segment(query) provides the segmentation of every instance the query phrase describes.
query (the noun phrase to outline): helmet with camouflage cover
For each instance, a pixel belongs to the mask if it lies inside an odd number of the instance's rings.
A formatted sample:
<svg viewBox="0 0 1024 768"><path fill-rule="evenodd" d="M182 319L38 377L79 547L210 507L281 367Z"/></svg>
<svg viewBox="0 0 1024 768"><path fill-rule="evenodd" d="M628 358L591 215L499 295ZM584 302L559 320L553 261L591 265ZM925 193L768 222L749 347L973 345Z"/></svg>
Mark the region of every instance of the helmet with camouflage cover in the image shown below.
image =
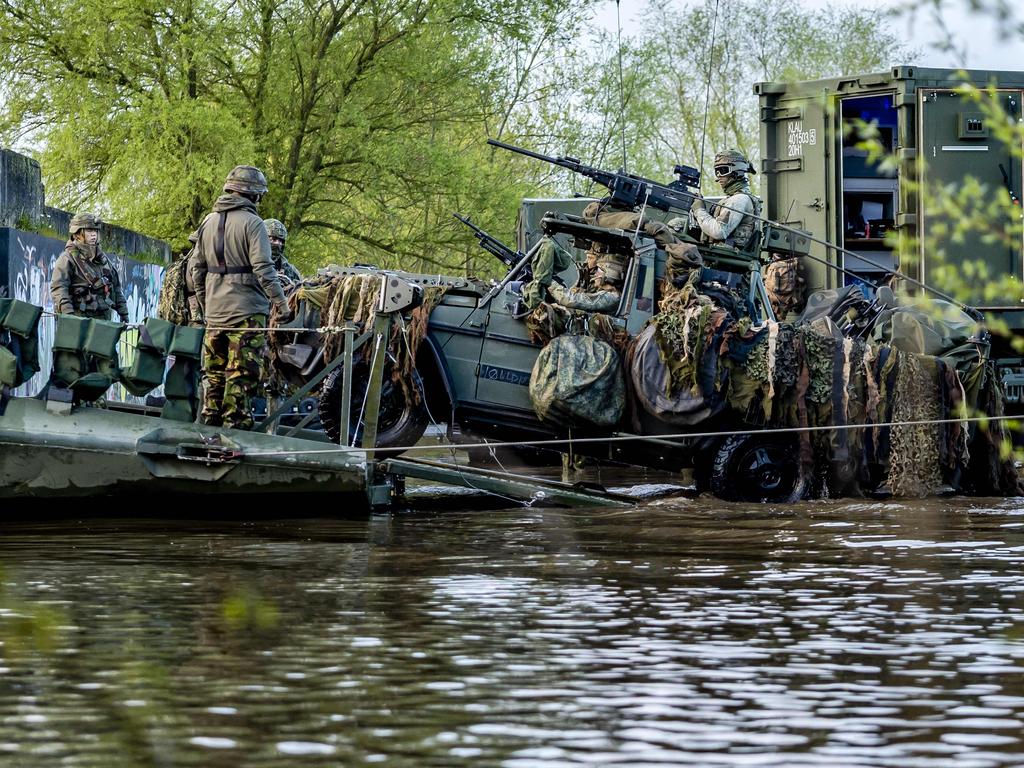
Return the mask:
<svg viewBox="0 0 1024 768"><path fill-rule="evenodd" d="M268 237L276 238L285 241L287 238L287 230L283 223L276 219L270 218L264 220L264 224L267 230Z"/></svg>
<svg viewBox="0 0 1024 768"><path fill-rule="evenodd" d="M247 194L264 195L268 190L266 178L262 171L252 166L241 165L233 168L227 177L223 187L224 192L233 192Z"/></svg>
<svg viewBox="0 0 1024 768"><path fill-rule="evenodd" d="M743 153L735 149L729 149L718 152L715 156L714 161L714 170L717 177L724 176L735 173L757 173L753 166L747 159Z"/></svg>
<svg viewBox="0 0 1024 768"><path fill-rule="evenodd" d="M102 223L100 216L96 214L85 212L79 212L74 215L70 221L69 232L72 236L85 229L99 230Z"/></svg>

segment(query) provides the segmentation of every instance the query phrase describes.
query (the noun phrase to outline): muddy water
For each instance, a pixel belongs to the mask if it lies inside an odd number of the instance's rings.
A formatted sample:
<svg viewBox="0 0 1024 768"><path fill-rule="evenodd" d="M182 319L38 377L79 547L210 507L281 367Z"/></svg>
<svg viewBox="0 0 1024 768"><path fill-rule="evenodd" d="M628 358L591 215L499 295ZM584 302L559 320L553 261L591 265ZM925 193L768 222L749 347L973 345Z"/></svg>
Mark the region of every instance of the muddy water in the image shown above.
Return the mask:
<svg viewBox="0 0 1024 768"><path fill-rule="evenodd" d="M527 508L416 511L357 520L219 521L37 520L6 521L0 543L3 590L0 596L0 766L325 766L371 764L414 766L692 765L697 766L1008 766L1024 764L1024 504L999 500L947 500L906 503L821 502L783 508L730 506L708 500L677 499L649 502L628 511L573 511Z"/></svg>

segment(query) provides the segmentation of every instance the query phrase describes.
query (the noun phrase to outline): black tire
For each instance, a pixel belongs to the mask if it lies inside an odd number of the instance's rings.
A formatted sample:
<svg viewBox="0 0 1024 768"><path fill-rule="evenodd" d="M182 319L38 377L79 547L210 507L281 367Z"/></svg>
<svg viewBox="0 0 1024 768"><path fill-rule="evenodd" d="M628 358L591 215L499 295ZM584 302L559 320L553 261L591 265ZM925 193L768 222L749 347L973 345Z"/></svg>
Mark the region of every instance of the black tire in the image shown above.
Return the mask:
<svg viewBox="0 0 1024 768"><path fill-rule="evenodd" d="M708 478L710 491L719 498L730 501L782 503L794 503L803 499L808 487L808 478L801 465L798 439L792 435L785 434L777 436L753 435L741 435L729 437L720 445L715 453Z"/></svg>
<svg viewBox="0 0 1024 768"><path fill-rule="evenodd" d="M423 435L428 424L428 415L425 405L421 378L414 371L412 385L417 390L418 398L406 397L404 389L392 381L389 372L385 369L381 395L377 437L375 447L385 449L415 445ZM319 401L319 419L330 441L341 444L341 402L343 383L343 369L339 367L328 375L323 384ZM361 364L353 371L353 383L350 407L350 423L347 443L359 445L362 438L362 427L358 422L367 386L368 374L367 366ZM386 455L399 455L402 451L388 451Z"/></svg>

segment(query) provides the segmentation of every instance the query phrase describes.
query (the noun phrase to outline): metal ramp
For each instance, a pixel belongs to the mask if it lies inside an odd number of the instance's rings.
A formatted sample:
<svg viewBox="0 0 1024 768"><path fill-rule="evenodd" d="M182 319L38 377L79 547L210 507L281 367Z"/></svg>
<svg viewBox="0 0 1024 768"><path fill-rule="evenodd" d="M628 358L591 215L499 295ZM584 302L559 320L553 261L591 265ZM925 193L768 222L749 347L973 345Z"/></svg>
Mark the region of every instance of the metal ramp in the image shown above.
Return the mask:
<svg viewBox="0 0 1024 768"><path fill-rule="evenodd" d="M405 478L413 478L473 489L515 498L532 504L580 507L609 507L626 508L634 506L638 500L631 497L607 491L601 488L580 484L571 484L549 479L421 459L396 458L380 460L377 464L377 472L392 479L391 487L401 488Z"/></svg>

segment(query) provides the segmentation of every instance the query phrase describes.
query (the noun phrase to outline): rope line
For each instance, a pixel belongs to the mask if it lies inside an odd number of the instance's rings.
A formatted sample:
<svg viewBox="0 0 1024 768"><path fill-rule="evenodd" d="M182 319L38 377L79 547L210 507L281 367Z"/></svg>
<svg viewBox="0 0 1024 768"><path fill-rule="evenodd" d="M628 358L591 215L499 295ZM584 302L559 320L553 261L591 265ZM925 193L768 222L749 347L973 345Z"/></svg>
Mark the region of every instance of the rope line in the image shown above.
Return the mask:
<svg viewBox="0 0 1024 768"><path fill-rule="evenodd" d="M681 433L658 435L618 435L588 438L571 437L531 441L470 443L430 445L416 445L400 447L378 447L371 449L345 447L322 449L248 452L246 456L269 456L303 454L322 454L343 453L355 450L365 452L370 450L396 452L444 450L448 451L455 447L459 449L551 446L573 444L633 442L654 440L661 441L685 439L697 439L746 435L771 435L793 433L883 428L907 426L924 426L955 423L986 422L1015 422L1024 421L1024 416L1005 415L996 416L880 422L876 423L826 426L788 427L754 430L737 430Z"/></svg>

